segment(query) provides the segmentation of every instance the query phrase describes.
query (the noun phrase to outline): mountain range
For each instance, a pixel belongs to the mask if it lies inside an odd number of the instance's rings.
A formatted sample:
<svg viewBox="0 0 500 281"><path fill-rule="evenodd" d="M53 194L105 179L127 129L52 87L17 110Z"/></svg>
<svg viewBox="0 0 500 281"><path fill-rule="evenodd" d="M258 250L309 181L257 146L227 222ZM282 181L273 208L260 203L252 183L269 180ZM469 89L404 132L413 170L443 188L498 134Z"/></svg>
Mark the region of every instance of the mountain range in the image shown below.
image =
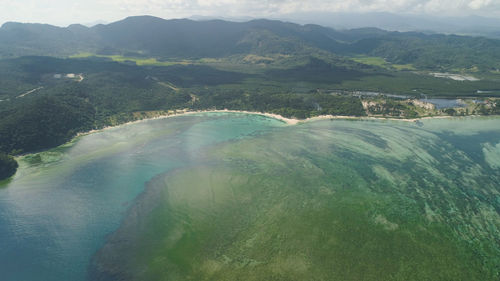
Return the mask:
<svg viewBox="0 0 500 281"><path fill-rule="evenodd" d="M3 24L0 30L0 58L9 58L30 55L43 55L63 57L85 52L103 55L125 55L137 57L155 57L160 59L183 58L217 58L243 54L256 54L260 55L275 54L292 55L325 52L341 56L369 55L382 57L392 63L406 64L411 63L425 68L447 67L470 68L478 65L488 69L500 68L497 63L500 59L500 40L481 37L389 31L376 28L362 28L346 30L340 30L313 24L302 25L274 20L254 20L246 22L232 22L219 20L195 21L187 19L167 20L150 16L136 16L105 25L101 24L90 27L76 24L65 27L59 27L43 24L27 24L11 22Z"/></svg>
<svg viewBox="0 0 500 281"><path fill-rule="evenodd" d="M459 16L451 17L411 14L397 14L385 12L356 13L306 12L290 14L281 16L280 20L286 20L301 24L313 23L338 29L351 29L367 27L373 27L386 30L403 32L414 31L424 32L430 34L434 33L455 34L478 36L484 36L494 38L500 38L500 19L496 18L491 18L474 15L458 17Z"/></svg>

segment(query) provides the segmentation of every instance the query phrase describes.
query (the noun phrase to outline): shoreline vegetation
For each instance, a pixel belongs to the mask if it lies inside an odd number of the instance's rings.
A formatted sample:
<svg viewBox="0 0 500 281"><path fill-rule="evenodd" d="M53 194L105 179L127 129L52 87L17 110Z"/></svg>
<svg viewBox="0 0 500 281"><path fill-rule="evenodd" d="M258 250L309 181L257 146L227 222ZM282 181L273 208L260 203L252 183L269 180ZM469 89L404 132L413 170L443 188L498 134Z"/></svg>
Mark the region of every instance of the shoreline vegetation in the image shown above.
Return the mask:
<svg viewBox="0 0 500 281"><path fill-rule="evenodd" d="M8 155L1 152L0 153L0 185L2 181L11 177L15 174L18 167L18 163L17 162L13 157Z"/></svg>
<svg viewBox="0 0 500 281"><path fill-rule="evenodd" d="M165 112L155 112L155 115L129 121L112 125L104 126L103 128L95 129L88 131L77 133L74 138L99 132L121 126L152 120L163 119L188 115L191 115L207 113L234 113L254 115L258 115L263 116L281 121L289 125L295 125L307 122L310 122L322 120L354 120L367 121L371 120L390 121L417 122L421 120L436 119L462 118L469 117L480 117L483 115L452 116L426 116L415 118L399 118L375 116L359 116L337 115L321 115L302 119L292 118L288 118L278 114L264 112L237 110L233 110L225 109L223 110L179 110L173 113Z"/></svg>
<svg viewBox="0 0 500 281"><path fill-rule="evenodd" d="M321 115L303 119L289 118L273 113L252 111L224 109L220 110L215 109L211 110L196 110L185 109L181 110L159 111L148 112L146 115L133 115L134 120L127 121L105 126L101 128L89 130L83 132L79 132L64 144L74 142L77 138L95 133L101 132L105 130L127 125L153 120L170 118L191 115L209 113L234 113L241 114L258 115L270 118L284 122L288 126L293 126L303 123L324 120L351 120L368 121L372 120L385 121L393 121L414 122L416 123L422 120L435 119L464 118L462 117L480 117L483 115L451 116L426 116L415 118L401 118L374 116L358 116L336 115ZM12 157L16 162L19 158L48 150L49 148L34 152L23 153ZM16 174L14 173L8 177L0 179L3 180L12 177Z"/></svg>
<svg viewBox="0 0 500 281"><path fill-rule="evenodd" d="M415 118L399 118L375 116L359 116L337 115L321 115L302 119L292 118L288 118L278 114L263 112L239 110L233 110L227 109L219 110L215 109L211 110L177 110L172 113L172 111L169 112L155 111L153 116L140 117L136 117L137 119L105 126L101 128L80 132L79 132L61 146L73 142L78 138L84 136L123 126L154 120L171 118L192 115L210 113L230 113L254 115L259 115L281 121L287 125L291 126L309 122L324 120L342 120L365 121L390 121L417 122L422 120L437 119L467 118L469 117L485 117L482 115L453 116L426 116ZM38 151L25 153L13 156L16 160L21 157L42 152L51 148ZM497 115L489 115L489 117L497 117Z"/></svg>

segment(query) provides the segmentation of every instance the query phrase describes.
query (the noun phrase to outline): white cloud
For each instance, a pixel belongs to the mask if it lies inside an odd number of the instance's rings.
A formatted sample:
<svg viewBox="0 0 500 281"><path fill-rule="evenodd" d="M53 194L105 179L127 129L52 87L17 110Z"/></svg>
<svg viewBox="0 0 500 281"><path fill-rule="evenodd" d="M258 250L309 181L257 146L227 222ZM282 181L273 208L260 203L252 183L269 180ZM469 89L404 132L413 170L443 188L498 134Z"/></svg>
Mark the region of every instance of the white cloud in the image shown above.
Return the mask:
<svg viewBox="0 0 500 281"><path fill-rule="evenodd" d="M419 13L446 15L465 15L476 14L488 16L500 16L500 0L311 0L307 1L301 0L72 0L16 0L0 0L0 23L6 21L45 22L62 25L77 22L90 22L98 20L113 21L127 16L148 14L166 18L178 18L196 15L227 17L276 17L284 14L315 11L326 12L374 12Z"/></svg>
<svg viewBox="0 0 500 281"><path fill-rule="evenodd" d="M467 5L472 9L477 10L488 6L493 2L490 0L473 0Z"/></svg>

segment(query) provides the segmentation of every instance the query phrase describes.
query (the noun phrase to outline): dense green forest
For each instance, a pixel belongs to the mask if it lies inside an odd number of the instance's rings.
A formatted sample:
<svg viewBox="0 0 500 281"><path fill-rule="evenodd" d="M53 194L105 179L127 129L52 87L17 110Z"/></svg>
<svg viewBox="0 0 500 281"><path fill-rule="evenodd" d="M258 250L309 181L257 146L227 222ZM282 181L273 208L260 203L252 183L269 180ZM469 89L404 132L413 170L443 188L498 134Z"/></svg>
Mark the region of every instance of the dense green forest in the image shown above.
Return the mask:
<svg viewBox="0 0 500 281"><path fill-rule="evenodd" d="M283 61L277 66L253 66L251 73L245 66L245 62L220 61L212 64L208 63L175 64L167 66L141 66L115 62L102 58L62 59L47 57L25 57L0 61L0 88L0 112L5 117L0 120L0 151L13 154L28 152L48 148L63 143L79 132L128 121L137 118L137 112L178 110L188 108L194 110L217 109L231 109L278 113L288 117L303 118L324 114L362 116L366 115L359 96L347 94L333 94L329 89L340 89L345 91L370 90L400 94L411 94L417 96L427 89L419 89L418 93L411 89L412 83L419 83L421 87L426 86L435 91L440 89L451 92L462 90L464 95L472 95L474 87L492 88L496 85L495 81L468 82L450 80L443 84L443 79L408 73L391 73L386 70L336 58L307 56L301 59L295 56L294 61ZM486 111L494 115L496 106ZM398 92L390 87L400 87ZM68 72L74 75L67 78ZM291 66L283 67L287 62Z"/></svg>
<svg viewBox="0 0 500 281"><path fill-rule="evenodd" d="M436 70L470 69L477 68L482 71L498 70L500 58L500 40L477 37L418 33L414 32L391 32L373 28L367 28L348 30L336 30L316 25L304 25L268 20L255 20L241 23L216 20L207 21L177 20L169 20L148 16L130 17L120 21L105 25L97 25L90 28L80 25L71 25L65 28L39 24L5 23L0 30L0 57L5 58L32 55L68 56L84 52L106 55L122 55L140 57L155 57L165 60L176 58L220 58L235 55L252 53L261 55L276 54L295 55L300 53L325 52L344 56L367 55L381 57L394 64L412 64L421 68Z"/></svg>
<svg viewBox="0 0 500 281"><path fill-rule="evenodd" d="M212 67L200 65L175 65L168 67L140 67L99 60L58 59L46 57L25 57L0 62L0 70L9 71L9 75L0 77L3 86L0 90L6 100L0 103L0 111L5 117L0 120L0 151L15 154L34 151L51 147L63 143L79 132L128 121L134 118L134 113L158 110L175 110L188 108L196 110L213 109L236 109L279 113L289 117L305 118L313 115L324 114L365 115L358 98L346 96L333 96L328 94L296 92L286 88L266 89L251 89L260 84L252 83L246 84L242 81L256 76L243 73L218 70ZM65 73L70 72L81 73L85 77L82 81L66 78L54 78L55 73ZM30 89L39 89L25 96L19 94ZM318 110L319 103L323 109Z"/></svg>
<svg viewBox="0 0 500 281"><path fill-rule="evenodd" d="M0 180L11 177L15 173L18 166L17 162L12 158L12 157L0 152Z"/></svg>
<svg viewBox="0 0 500 281"><path fill-rule="evenodd" d="M185 110L227 109L269 112L300 119L322 115L375 116L405 118L440 115L499 114L498 98L500 94L500 40L449 35L389 32L371 28L340 31L315 25L300 25L278 21L258 20L242 23L219 21L164 20L152 17L132 17L115 23L89 28L74 24L66 28L34 24L6 23L0 29L0 118L0 152L13 155L46 149L64 143L80 132L143 118ZM447 109L423 108L410 100L426 97L469 98L462 109Z"/></svg>

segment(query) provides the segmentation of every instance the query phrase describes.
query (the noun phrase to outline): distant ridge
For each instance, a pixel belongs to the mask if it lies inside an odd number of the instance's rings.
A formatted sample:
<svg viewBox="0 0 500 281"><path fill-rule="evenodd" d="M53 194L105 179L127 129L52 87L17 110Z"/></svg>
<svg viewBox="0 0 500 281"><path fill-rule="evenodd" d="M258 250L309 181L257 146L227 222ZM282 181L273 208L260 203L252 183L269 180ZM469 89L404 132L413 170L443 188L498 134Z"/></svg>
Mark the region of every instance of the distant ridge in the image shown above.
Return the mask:
<svg viewBox="0 0 500 281"><path fill-rule="evenodd" d="M306 44L326 50L342 53L342 47L337 41L352 41L360 38L360 33L356 31L350 32L341 32L316 25L301 25L273 20L262 19L245 22L231 22L220 20L195 21L187 19L166 20L151 16L134 16L108 24L99 24L89 28L83 25L73 24L65 28L42 24L5 23L0 30L0 57L13 57L25 55L44 55L65 56L81 52L107 53L144 52L152 56L183 57L217 57L254 51L251 40L267 40L269 36L277 36L294 40L286 43L295 45ZM280 51L287 51L279 47L273 46ZM381 29L379 33L386 34Z"/></svg>
<svg viewBox="0 0 500 281"><path fill-rule="evenodd" d="M487 38L437 34L428 34L420 32L403 32L387 31L377 28L362 28L346 30L338 30L314 24L303 25L275 20L260 19L243 22L234 22L219 20L195 21L187 19L167 20L151 16L134 16L108 24L99 24L91 27L75 24L64 28L43 24L4 23L0 29L0 58L9 58L30 55L39 55L64 57L84 52L107 55L115 54L154 57L162 59L179 58L217 58L235 55L252 54L262 55L279 54L292 55L324 52L339 56L367 55L381 57L393 63L402 64L416 64L422 67L435 66L438 61L437 67L453 65L462 68L468 68L483 64L492 69L499 68L495 63L500 60L500 41ZM476 50L481 50L479 56Z"/></svg>

